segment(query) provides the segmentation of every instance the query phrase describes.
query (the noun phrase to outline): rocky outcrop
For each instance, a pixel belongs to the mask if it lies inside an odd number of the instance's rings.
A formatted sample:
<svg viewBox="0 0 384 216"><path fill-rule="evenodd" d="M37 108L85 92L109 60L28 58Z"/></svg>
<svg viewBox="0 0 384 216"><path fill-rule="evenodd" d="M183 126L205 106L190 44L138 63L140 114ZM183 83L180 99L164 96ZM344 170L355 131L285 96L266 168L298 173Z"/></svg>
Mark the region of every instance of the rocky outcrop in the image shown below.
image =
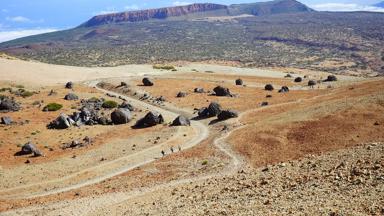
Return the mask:
<svg viewBox="0 0 384 216"><path fill-rule="evenodd" d="M184 6L170 7L146 10L125 12L121 13L115 13L95 16L85 23L80 26L83 27L89 27L96 26L113 23L130 22L135 22L146 21L152 19L165 19L171 17L183 16L185 15L202 12L217 10L223 9L227 9L228 6L216 4L206 3L204 4L193 4Z"/></svg>

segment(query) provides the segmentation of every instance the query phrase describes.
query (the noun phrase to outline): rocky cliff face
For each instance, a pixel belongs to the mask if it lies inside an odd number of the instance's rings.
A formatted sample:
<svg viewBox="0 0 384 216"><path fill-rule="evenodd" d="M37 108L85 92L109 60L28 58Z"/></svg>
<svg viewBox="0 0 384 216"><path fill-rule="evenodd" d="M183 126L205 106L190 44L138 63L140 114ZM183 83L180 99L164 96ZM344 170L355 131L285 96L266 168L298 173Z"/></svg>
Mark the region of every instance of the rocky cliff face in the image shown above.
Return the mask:
<svg viewBox="0 0 384 216"><path fill-rule="evenodd" d="M80 26L87 27L101 25L111 23L128 22L132 22L143 21L153 19L165 19L169 17L173 17L186 15L194 13L210 11L223 9L227 9L227 6L223 5L207 3L205 4L194 4L183 6L171 7L155 9L144 10L110 14L95 16L85 23Z"/></svg>

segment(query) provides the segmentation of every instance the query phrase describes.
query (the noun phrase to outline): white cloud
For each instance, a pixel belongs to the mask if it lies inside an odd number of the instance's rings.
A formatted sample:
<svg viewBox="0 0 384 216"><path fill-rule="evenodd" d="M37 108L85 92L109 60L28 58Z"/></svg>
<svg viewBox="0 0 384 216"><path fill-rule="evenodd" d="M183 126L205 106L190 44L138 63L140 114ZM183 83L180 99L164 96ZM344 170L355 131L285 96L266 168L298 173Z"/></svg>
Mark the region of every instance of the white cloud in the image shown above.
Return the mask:
<svg viewBox="0 0 384 216"><path fill-rule="evenodd" d="M3 13L7 13L10 12L6 9L2 9L1 12Z"/></svg>
<svg viewBox="0 0 384 216"><path fill-rule="evenodd" d="M135 4L131 5L130 5L123 7L127 10L139 10L139 6Z"/></svg>
<svg viewBox="0 0 384 216"><path fill-rule="evenodd" d="M19 38L29 36L34 35L51 32L57 31L57 29L53 29L49 28L50 29L30 29L22 30L4 31L0 31L0 42L3 42Z"/></svg>
<svg viewBox="0 0 384 216"><path fill-rule="evenodd" d="M6 17L7 22L8 21L17 22L23 23L21 22L31 22L31 20L25 17L21 16L16 16L14 17Z"/></svg>
<svg viewBox="0 0 384 216"><path fill-rule="evenodd" d="M384 8L381 8L372 6L368 6L351 3L324 3L322 4L312 5L312 8L319 11L365 11L380 12L384 12Z"/></svg>
<svg viewBox="0 0 384 216"><path fill-rule="evenodd" d="M189 2L176 1L172 3L174 6L179 6L192 4Z"/></svg>

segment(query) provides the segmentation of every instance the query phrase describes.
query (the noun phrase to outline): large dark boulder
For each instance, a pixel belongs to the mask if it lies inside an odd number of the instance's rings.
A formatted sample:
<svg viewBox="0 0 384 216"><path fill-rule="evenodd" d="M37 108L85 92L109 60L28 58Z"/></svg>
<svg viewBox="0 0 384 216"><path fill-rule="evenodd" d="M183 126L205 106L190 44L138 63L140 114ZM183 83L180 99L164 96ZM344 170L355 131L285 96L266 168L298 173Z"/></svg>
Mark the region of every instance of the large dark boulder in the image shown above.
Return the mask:
<svg viewBox="0 0 384 216"><path fill-rule="evenodd" d="M66 129L70 127L74 124L75 124L75 121L65 114L62 113L62 114L49 124L48 127L50 129Z"/></svg>
<svg viewBox="0 0 384 216"><path fill-rule="evenodd" d="M238 85L243 85L243 80L239 78L240 79L236 79L235 84Z"/></svg>
<svg viewBox="0 0 384 216"><path fill-rule="evenodd" d="M296 77L294 80L294 82L299 83L300 81L301 83L303 79L300 77Z"/></svg>
<svg viewBox="0 0 384 216"><path fill-rule="evenodd" d="M194 91L196 93L203 93L206 91L202 88L195 88Z"/></svg>
<svg viewBox="0 0 384 216"><path fill-rule="evenodd" d="M162 115L160 113L153 111L148 113L141 119L137 121L135 126L139 128L149 127L164 123L164 119Z"/></svg>
<svg viewBox="0 0 384 216"><path fill-rule="evenodd" d="M334 75L329 75L326 80L323 81L328 82L333 82L338 80L336 76Z"/></svg>
<svg viewBox="0 0 384 216"><path fill-rule="evenodd" d="M129 110L127 109L120 108L118 109L117 109L111 113L111 117L112 123L117 125L120 124L125 124L131 121L132 120L132 116Z"/></svg>
<svg viewBox="0 0 384 216"><path fill-rule="evenodd" d="M33 144L34 143L29 142L22 146L21 152L20 150L19 154L22 155L32 154L36 157L43 156L42 152Z"/></svg>
<svg viewBox="0 0 384 216"><path fill-rule="evenodd" d="M72 93L67 93L69 94L65 95L64 99L67 100L78 100L79 98L76 94Z"/></svg>
<svg viewBox="0 0 384 216"><path fill-rule="evenodd" d="M274 89L273 85L272 84L269 84L265 85L265 90L269 91L273 91Z"/></svg>
<svg viewBox="0 0 384 216"><path fill-rule="evenodd" d="M148 78L143 78L142 82L144 86L152 86L155 84Z"/></svg>
<svg viewBox="0 0 384 216"><path fill-rule="evenodd" d="M211 117L216 116L221 112L221 105L216 102L211 102L208 107L204 108L201 108L198 112L198 116L201 118L207 118Z"/></svg>
<svg viewBox="0 0 384 216"><path fill-rule="evenodd" d="M216 96L231 96L230 90L228 88L220 86L218 86L214 88L213 91L214 91Z"/></svg>
<svg viewBox="0 0 384 216"><path fill-rule="evenodd" d="M65 88L69 89L73 89L74 85L73 82L67 82L65 86Z"/></svg>
<svg viewBox="0 0 384 216"><path fill-rule="evenodd" d="M190 126L191 122L190 121L187 117L181 115L179 116L173 121L172 126Z"/></svg>
<svg viewBox="0 0 384 216"><path fill-rule="evenodd" d="M277 92L281 93L285 93L289 92L289 88L286 86L282 86L280 90Z"/></svg>
<svg viewBox="0 0 384 216"><path fill-rule="evenodd" d="M217 119L221 121L226 120L231 118L235 118L238 117L238 112L233 110L224 110L220 112L217 117L219 118Z"/></svg>
<svg viewBox="0 0 384 216"><path fill-rule="evenodd" d="M316 85L316 81L312 80L309 80L308 82L308 86L312 86Z"/></svg>
<svg viewBox="0 0 384 216"><path fill-rule="evenodd" d="M135 110L133 106L130 104L126 102L123 102L120 106L119 104L119 108L127 109L132 112L133 111Z"/></svg>
<svg viewBox="0 0 384 216"><path fill-rule="evenodd" d="M11 117L7 116L3 116L5 117L1 117L1 124L7 125L11 125L13 121Z"/></svg>
<svg viewBox="0 0 384 216"><path fill-rule="evenodd" d="M15 100L11 98L6 97L2 99L0 99L0 112L15 112L20 110L21 108L20 104L15 101Z"/></svg>
<svg viewBox="0 0 384 216"><path fill-rule="evenodd" d="M178 98L185 97L187 96L187 93L185 92L179 92L177 95Z"/></svg>

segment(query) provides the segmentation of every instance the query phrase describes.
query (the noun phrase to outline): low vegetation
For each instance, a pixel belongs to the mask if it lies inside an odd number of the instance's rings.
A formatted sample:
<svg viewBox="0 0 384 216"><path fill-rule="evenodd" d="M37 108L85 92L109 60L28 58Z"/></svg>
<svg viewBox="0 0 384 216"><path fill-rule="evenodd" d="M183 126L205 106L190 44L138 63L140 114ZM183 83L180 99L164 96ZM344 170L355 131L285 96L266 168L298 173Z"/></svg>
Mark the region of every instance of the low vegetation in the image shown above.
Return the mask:
<svg viewBox="0 0 384 216"><path fill-rule="evenodd" d="M152 67L155 69L170 70L175 71L176 69L174 66L170 65L163 65L157 64Z"/></svg>
<svg viewBox="0 0 384 216"><path fill-rule="evenodd" d="M118 104L117 102L109 100L108 100L104 102L103 101L102 107L108 109L110 109L117 108Z"/></svg>
<svg viewBox="0 0 384 216"><path fill-rule="evenodd" d="M63 106L63 105L56 103L51 103L47 105L42 109L45 111L56 111L60 110Z"/></svg>

